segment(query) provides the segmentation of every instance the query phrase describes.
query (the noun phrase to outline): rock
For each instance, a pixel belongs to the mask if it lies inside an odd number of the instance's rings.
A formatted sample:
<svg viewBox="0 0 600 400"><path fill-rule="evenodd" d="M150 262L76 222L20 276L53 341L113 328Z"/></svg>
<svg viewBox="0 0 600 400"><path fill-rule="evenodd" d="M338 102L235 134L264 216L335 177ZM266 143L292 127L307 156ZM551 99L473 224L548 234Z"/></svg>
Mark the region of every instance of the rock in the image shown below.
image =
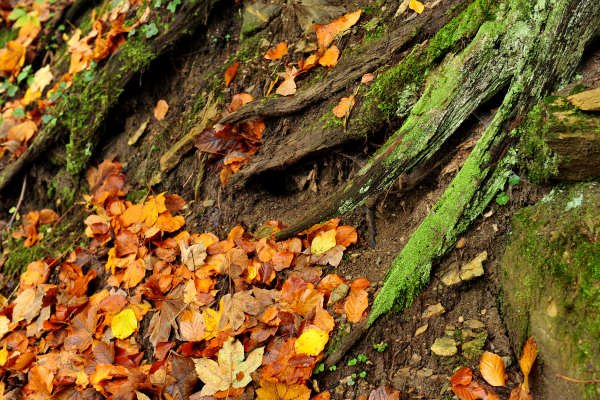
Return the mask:
<svg viewBox="0 0 600 400"><path fill-rule="evenodd" d="M349 291L349 286L345 284L342 283L332 290L328 301L327 306L329 306L335 304L339 301L340 301L346 297Z"/></svg>
<svg viewBox="0 0 600 400"><path fill-rule="evenodd" d="M536 205L524 208L515 213L512 218L512 233L500 266L500 275L503 294L503 313L515 355L520 356L526 336L535 336L539 353L532 373L531 382L533 398L560 400L600 398L600 385L575 384L562 379L556 379L556 373L580 380L597 379L600 366L600 315L597 311L600 300L600 243L597 232L600 225L600 185L596 183L585 183L556 188ZM578 207L567 206L576 202Z"/></svg>
<svg viewBox="0 0 600 400"><path fill-rule="evenodd" d="M422 326L418 328L417 328L414 335L415 337L420 335L424 333L427 329L428 328L428 324L426 324Z"/></svg>
<svg viewBox="0 0 600 400"><path fill-rule="evenodd" d="M440 304L442 303L436 303L438 304L428 306L422 314L422 319L428 319L436 315L437 315L441 314L445 312L445 308Z"/></svg>
<svg viewBox="0 0 600 400"><path fill-rule="evenodd" d="M455 355L458 351L456 343L453 339L447 336L443 336L445 337L437 338L431 347L431 351L438 356L447 357Z"/></svg>
<svg viewBox="0 0 600 400"><path fill-rule="evenodd" d="M253 33L266 27L271 20L276 17L281 10L281 6L276 4L269 4L260 0L248 5L244 8L242 27L242 34L246 35L250 35Z"/></svg>
<svg viewBox="0 0 600 400"><path fill-rule="evenodd" d="M446 286L451 286L456 285L462 282L462 280L460 276L460 270L457 263L452 263L449 268L440 279Z"/></svg>
<svg viewBox="0 0 600 400"><path fill-rule="evenodd" d="M462 266L459 274L461 280L466 281L470 280L476 277L482 276L484 273L482 262L487 260L487 251L483 251L477 255L474 259L467 264Z"/></svg>
<svg viewBox="0 0 600 400"><path fill-rule="evenodd" d="M479 334L475 339L468 341L462 344L462 353L464 357L470 360L479 360L484 351L483 349L485 345L487 338L487 332L485 331Z"/></svg>
<svg viewBox="0 0 600 400"><path fill-rule="evenodd" d="M466 327L473 330L483 329L485 326L486 325L482 322L478 320L474 319L469 319L464 322L465 327Z"/></svg>
<svg viewBox="0 0 600 400"><path fill-rule="evenodd" d="M432 376L433 374L433 370L428 368L424 368L422 369L417 371L416 374L418 378L427 378Z"/></svg>
<svg viewBox="0 0 600 400"><path fill-rule="evenodd" d="M402 391L406 389L413 380L411 376L411 371L409 367L400 368L392 378L391 384L393 388Z"/></svg>
<svg viewBox="0 0 600 400"><path fill-rule="evenodd" d="M464 321L464 317L463 316L459 316L458 318L458 322L461 323L465 322Z"/></svg>

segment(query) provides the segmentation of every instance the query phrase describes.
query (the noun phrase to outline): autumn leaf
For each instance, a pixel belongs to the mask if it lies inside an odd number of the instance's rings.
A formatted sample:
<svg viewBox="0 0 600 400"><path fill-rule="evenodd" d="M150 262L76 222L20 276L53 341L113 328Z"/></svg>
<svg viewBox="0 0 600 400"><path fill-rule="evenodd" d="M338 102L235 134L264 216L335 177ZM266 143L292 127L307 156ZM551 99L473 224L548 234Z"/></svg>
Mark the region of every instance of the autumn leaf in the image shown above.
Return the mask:
<svg viewBox="0 0 600 400"><path fill-rule="evenodd" d="M0 70L15 75L17 75L25 61L26 49L19 41L15 40L10 40L6 45L0 52Z"/></svg>
<svg viewBox="0 0 600 400"><path fill-rule="evenodd" d="M223 345L221 349L218 353L218 362L208 358L194 359L196 372L198 376L205 384L200 394L204 396L209 396L214 394L219 391L224 391L231 387L235 389L245 387L252 379L250 374L254 371L261 365L263 357L264 347L258 348L249 353L244 362L244 352L242 344L237 340L230 337Z"/></svg>
<svg viewBox="0 0 600 400"><path fill-rule="evenodd" d="M306 329L298 338L295 343L295 349L296 353L301 354L306 354L310 355L315 356L319 355L323 350L329 338L328 333L315 329Z"/></svg>
<svg viewBox="0 0 600 400"><path fill-rule="evenodd" d="M374 79L374 74L372 73L366 73L368 74L364 74L361 78L361 83L364 84L370 82Z"/></svg>
<svg viewBox="0 0 600 400"><path fill-rule="evenodd" d="M311 392L309 388L302 384L287 385L282 383L275 383L262 379L260 380L261 387L256 390L257 398L259 400L309 400Z"/></svg>
<svg viewBox="0 0 600 400"><path fill-rule="evenodd" d="M331 395L329 391L324 391L312 397L310 400L329 400L331 399Z"/></svg>
<svg viewBox="0 0 600 400"><path fill-rule="evenodd" d="M159 121L163 120L165 117L168 111L169 107L166 101L162 99L160 99L157 103L153 111L155 118Z"/></svg>
<svg viewBox="0 0 600 400"><path fill-rule="evenodd" d="M126 308L112 318L111 327L114 337L121 339L125 339L131 335L137 328L137 320L134 312L130 308Z"/></svg>
<svg viewBox="0 0 600 400"><path fill-rule="evenodd" d="M39 288L28 288L20 293L14 301L15 306L12 313L12 322L16 323L22 320L29 322L38 315L41 309L43 297L43 291Z"/></svg>
<svg viewBox="0 0 600 400"><path fill-rule="evenodd" d="M230 84L236 75L239 67L239 62L234 62L234 63L230 65L227 69L224 74L224 78L226 87L229 87Z"/></svg>
<svg viewBox="0 0 600 400"><path fill-rule="evenodd" d="M8 359L9 354L7 349L7 345L6 340L2 349L0 349L0 367L3 367L6 363Z"/></svg>
<svg viewBox="0 0 600 400"><path fill-rule="evenodd" d="M409 7L411 9L419 14L421 14L424 10L424 4L418 0L410 0Z"/></svg>
<svg viewBox="0 0 600 400"><path fill-rule="evenodd" d="M512 390L510 394L509 400L533 400L533 397L520 386L518 386Z"/></svg>
<svg viewBox="0 0 600 400"><path fill-rule="evenodd" d="M399 391L393 389L387 386L382 386L372 391L369 396L367 400L399 400Z"/></svg>
<svg viewBox="0 0 600 400"><path fill-rule="evenodd" d="M286 68L285 78L283 82L280 84L275 93L284 96L288 96L292 95L296 93L296 84L294 80L296 73L296 68Z"/></svg>
<svg viewBox="0 0 600 400"><path fill-rule="evenodd" d="M349 13L338 18L328 24L321 25L317 24L313 25L312 29L316 31L318 45L319 49L323 50L328 47L336 36L340 33L356 24L360 18L362 10L359 10Z"/></svg>
<svg viewBox="0 0 600 400"><path fill-rule="evenodd" d="M465 367L464 366L454 373L451 379L451 384L452 386L463 385L468 385L472 380L472 372L471 368Z"/></svg>
<svg viewBox="0 0 600 400"><path fill-rule="evenodd" d="M537 354L537 345L534 337L530 337L526 342L523 348L521 359L519 360L519 364L524 376L524 380L522 386L523 390L527 393L530 391L528 378L532 367L535 361Z"/></svg>
<svg viewBox="0 0 600 400"><path fill-rule="evenodd" d="M311 244L311 254L322 254L336 246L336 232L335 228L330 230L321 232L316 235Z"/></svg>
<svg viewBox="0 0 600 400"><path fill-rule="evenodd" d="M354 95L352 95L348 97L343 97L338 104L333 110L333 114L337 117L340 118L344 118L350 111L354 105L355 104L355 100Z"/></svg>
<svg viewBox="0 0 600 400"><path fill-rule="evenodd" d="M268 50L264 56L265 59L270 60L278 60L282 58L283 56L287 54L288 50L288 46L286 42L279 42L275 47Z"/></svg>
<svg viewBox="0 0 600 400"><path fill-rule="evenodd" d="M368 306L368 294L365 290L361 288L351 287L350 292L344 304L344 310L349 321L355 323L361 321L364 312Z"/></svg>
<svg viewBox="0 0 600 400"><path fill-rule="evenodd" d="M481 356L480 367L480 372L482 376L490 385L495 386L504 386L507 377L505 369L505 365L503 359L499 356L493 353L487 351Z"/></svg>
<svg viewBox="0 0 600 400"><path fill-rule="evenodd" d="M181 340L188 341L202 341L205 337L205 329L206 325L203 317L201 313L195 310L188 310L183 311L179 319L179 329Z"/></svg>
<svg viewBox="0 0 600 400"><path fill-rule="evenodd" d="M331 46L331 47L327 49L319 59L319 64L325 67L332 67L336 65L338 61L338 59L340 52L338 48L334 45Z"/></svg>

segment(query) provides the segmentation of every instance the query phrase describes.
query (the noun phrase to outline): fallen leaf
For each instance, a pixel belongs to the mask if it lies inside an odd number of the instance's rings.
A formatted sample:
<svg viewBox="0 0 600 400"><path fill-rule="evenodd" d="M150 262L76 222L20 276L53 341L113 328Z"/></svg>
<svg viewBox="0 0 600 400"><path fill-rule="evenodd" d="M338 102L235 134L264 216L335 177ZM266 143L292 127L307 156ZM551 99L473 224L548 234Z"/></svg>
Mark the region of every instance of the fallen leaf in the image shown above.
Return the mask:
<svg viewBox="0 0 600 400"><path fill-rule="evenodd" d="M417 0L411 0L408 7L419 14L421 14L424 10L424 4L421 2Z"/></svg>
<svg viewBox="0 0 600 400"><path fill-rule="evenodd" d="M312 397L310 400L329 400L331 399L331 395L329 391L324 391Z"/></svg>
<svg viewBox="0 0 600 400"><path fill-rule="evenodd" d="M19 294L14 301L15 306L12 313L12 322L16 323L22 320L29 322L38 315L42 307L43 293L41 289L35 288L28 288Z"/></svg>
<svg viewBox="0 0 600 400"><path fill-rule="evenodd" d="M362 76L361 81L362 84L370 82L374 79L374 74L372 73L367 73Z"/></svg>
<svg viewBox="0 0 600 400"><path fill-rule="evenodd" d="M321 254L326 252L336 246L336 229L331 229L331 230L319 232L312 241L311 246L311 254Z"/></svg>
<svg viewBox="0 0 600 400"><path fill-rule="evenodd" d="M296 353L301 354L306 354L310 355L315 356L319 355L323 350L329 338L328 333L315 329L306 329L298 338L295 343L295 349Z"/></svg>
<svg viewBox="0 0 600 400"><path fill-rule="evenodd" d="M360 18L362 10L359 10L349 13L338 18L328 24L321 25L317 24L313 25L312 29L316 31L318 45L319 49L323 50L328 47L336 36L340 33L356 24Z"/></svg>
<svg viewBox="0 0 600 400"><path fill-rule="evenodd" d="M4 71L13 75L17 75L25 61L26 49L20 42L15 40L10 40L6 45L0 52L0 71Z"/></svg>
<svg viewBox="0 0 600 400"><path fill-rule="evenodd" d="M368 293L363 289L359 288L351 287L350 292L344 304L344 310L349 321L353 323L360 322L363 317L363 312L367 309L368 305Z"/></svg>
<svg viewBox="0 0 600 400"><path fill-rule="evenodd" d="M482 376L490 385L495 386L504 386L507 378L504 361L501 357L493 353L485 351L481 357L480 366L480 372Z"/></svg>
<svg viewBox="0 0 600 400"><path fill-rule="evenodd" d="M137 328L137 320L134 312L130 308L126 308L112 318L111 327L114 337L121 339L125 339L131 335Z"/></svg>
<svg viewBox="0 0 600 400"><path fill-rule="evenodd" d="M188 310L183 311L179 319L179 329L181 340L188 341L200 341L204 339L205 335L205 325L204 319L201 313L195 310Z"/></svg>
<svg viewBox="0 0 600 400"><path fill-rule="evenodd" d="M337 106L333 109L333 113L336 117L340 118L344 118L350 111L354 105L355 104L355 100L354 95L352 95L348 97L343 97L339 102Z"/></svg>
<svg viewBox="0 0 600 400"><path fill-rule="evenodd" d="M510 394L509 400L533 400L533 397L520 386L518 386L512 390Z"/></svg>
<svg viewBox="0 0 600 400"><path fill-rule="evenodd" d="M206 396L213 395L219 391L223 391L232 388L243 388L250 383L252 379L250 374L254 371L261 365L264 351L264 347L258 348L249 353L245 361L243 346L239 341L229 337L221 349L218 353L218 362L208 358L193 359L197 375L205 384L200 393L201 395Z"/></svg>
<svg viewBox="0 0 600 400"><path fill-rule="evenodd" d="M537 345L534 337L530 337L526 342L523 348L521 359L519 360L519 364L524 376L524 380L522 386L523 390L527 393L530 391L528 378L532 367L535 361L537 354Z"/></svg>
<svg viewBox="0 0 600 400"><path fill-rule="evenodd" d="M288 50L288 46L286 42L279 42L275 47L268 50L264 56L265 59L270 60L278 60L282 58L283 56L287 54Z"/></svg>
<svg viewBox="0 0 600 400"><path fill-rule="evenodd" d="M383 386L373 390L369 395L368 400L399 400L399 391L393 389L387 386Z"/></svg>
<svg viewBox="0 0 600 400"><path fill-rule="evenodd" d="M28 141L33 137L37 130L37 125L33 121L29 120L12 127L8 132L6 136L10 139L15 140L19 142L24 143Z"/></svg>
<svg viewBox="0 0 600 400"><path fill-rule="evenodd" d="M275 383L262 379L260 382L261 387L256 390L257 400L309 400L311 391L306 385L300 384L288 385L281 383Z"/></svg>
<svg viewBox="0 0 600 400"><path fill-rule="evenodd" d="M338 58L340 53L338 48L334 45L331 46L331 47L327 49L319 59L319 64L325 67L332 67L336 65L338 61Z"/></svg>
<svg viewBox="0 0 600 400"><path fill-rule="evenodd" d="M165 117L168 111L169 107L166 101L162 99L160 99L157 103L153 111L155 118L159 121L163 120Z"/></svg>
<svg viewBox="0 0 600 400"><path fill-rule="evenodd" d="M461 385L468 385L472 380L472 369L464 366L459 369L459 370L455 372L451 378L451 384L452 386Z"/></svg>
<svg viewBox="0 0 600 400"><path fill-rule="evenodd" d="M230 84L236 75L239 67L239 62L235 62L228 67L224 74L224 78L226 87L229 87Z"/></svg>
<svg viewBox="0 0 600 400"><path fill-rule="evenodd" d="M286 68L285 78L283 82L280 84L275 93L284 96L288 96L292 95L296 93L296 84L294 80L296 73L296 68Z"/></svg>

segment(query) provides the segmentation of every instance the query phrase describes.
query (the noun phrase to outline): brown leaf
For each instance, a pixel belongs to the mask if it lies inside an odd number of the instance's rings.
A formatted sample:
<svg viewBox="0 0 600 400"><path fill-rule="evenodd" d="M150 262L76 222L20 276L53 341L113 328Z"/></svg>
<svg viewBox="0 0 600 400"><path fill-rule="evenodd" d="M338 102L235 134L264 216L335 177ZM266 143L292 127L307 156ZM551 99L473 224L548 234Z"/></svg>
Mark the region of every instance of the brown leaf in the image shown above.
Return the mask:
<svg viewBox="0 0 600 400"><path fill-rule="evenodd" d="M487 399L488 393L485 388L475 381L471 381L468 385L458 385L452 386L452 390L457 397L461 400L468 400Z"/></svg>
<svg viewBox="0 0 600 400"><path fill-rule="evenodd" d="M537 345L534 337L530 337L526 342L523 348L523 352L521 358L519 362L521 369L524 375L524 381L522 386L525 392L530 393L528 377L537 355Z"/></svg>
<svg viewBox="0 0 600 400"><path fill-rule="evenodd" d="M288 46L286 42L280 42L273 48L269 49L265 55L264 56L265 59L272 60L278 60L282 58L283 56L287 54L288 50Z"/></svg>
<svg viewBox="0 0 600 400"><path fill-rule="evenodd" d="M239 67L239 62L235 62L228 67L224 74L224 78L226 87L229 87L230 84L236 75Z"/></svg>
<svg viewBox="0 0 600 400"><path fill-rule="evenodd" d="M205 325L204 319L201 313L195 310L188 309L188 310L183 311L179 318L179 329L181 340L188 341L200 341L204 339L205 335Z"/></svg>
<svg viewBox="0 0 600 400"><path fill-rule="evenodd" d="M168 104L165 100L161 99L157 102L157 103L153 111L155 118L159 121L163 120L165 117L167 113L169 108Z"/></svg>
<svg viewBox="0 0 600 400"><path fill-rule="evenodd" d="M336 65L338 61L338 58L340 53L338 48L334 45L331 46L331 47L327 49L319 59L319 64L325 67L332 67Z"/></svg>
<svg viewBox="0 0 600 400"><path fill-rule="evenodd" d="M288 96L292 95L296 93L296 84L294 80L296 73L296 69L294 68L290 69L286 68L285 78L283 82L279 86L276 91L276 95L277 94L284 96Z"/></svg>
<svg viewBox="0 0 600 400"><path fill-rule="evenodd" d="M510 395L509 400L533 400L533 397L520 386L518 386L511 391Z"/></svg>
<svg viewBox="0 0 600 400"><path fill-rule="evenodd" d="M355 103L355 99L354 95L352 95L348 97L343 97L339 102L337 106L333 109L333 113L336 117L340 118L344 118L350 111L353 107Z"/></svg>
<svg viewBox="0 0 600 400"><path fill-rule="evenodd" d="M19 142L24 143L30 140L37 131L37 125L33 121L29 120L14 126L8 131L7 135L8 139L15 140Z"/></svg>
<svg viewBox="0 0 600 400"><path fill-rule="evenodd" d="M12 318L12 322L16 323L22 320L29 322L39 314L42 306L42 302L44 295L40 287L36 288L29 288L21 292L14 301L15 306L13 309Z"/></svg>
<svg viewBox="0 0 600 400"><path fill-rule="evenodd" d="M387 386L383 386L371 391L368 400L399 400L399 391L393 389Z"/></svg>
<svg viewBox="0 0 600 400"><path fill-rule="evenodd" d="M368 293L363 289L359 288L351 287L350 292L344 304L344 309L347 317L350 322L360 322L363 317L363 313L364 313L368 306Z"/></svg>
<svg viewBox="0 0 600 400"><path fill-rule="evenodd" d="M504 386L507 378L504 361L501 357L493 353L485 351L482 356L480 363L480 372L482 376L490 385L495 386Z"/></svg>

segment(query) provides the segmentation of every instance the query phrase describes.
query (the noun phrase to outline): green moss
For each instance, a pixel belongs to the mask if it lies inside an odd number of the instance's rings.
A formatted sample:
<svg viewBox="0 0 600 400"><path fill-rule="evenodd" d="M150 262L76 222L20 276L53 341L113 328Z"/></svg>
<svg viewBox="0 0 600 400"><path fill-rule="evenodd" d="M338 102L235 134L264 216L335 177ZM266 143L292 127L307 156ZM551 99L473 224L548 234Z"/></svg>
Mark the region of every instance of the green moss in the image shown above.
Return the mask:
<svg viewBox="0 0 600 400"><path fill-rule="evenodd" d="M340 323L337 330L335 334L329 341L326 348L325 352L325 356L328 356L334 353L338 350L340 345L344 342L345 338L350 334L351 330L351 326L346 323Z"/></svg>
<svg viewBox="0 0 600 400"><path fill-rule="evenodd" d="M572 95L580 93L587 90L587 88L585 85L581 84L576 84L571 90L569 94Z"/></svg>
<svg viewBox="0 0 600 400"><path fill-rule="evenodd" d="M131 190L127 193L126 200L134 204L138 203L148 194L148 190L146 189L140 189L138 190Z"/></svg>
<svg viewBox="0 0 600 400"><path fill-rule="evenodd" d="M329 111L322 115L319 120L321 125L329 129L333 129L334 128L343 126L344 120L343 118L338 118L334 115L332 111Z"/></svg>

